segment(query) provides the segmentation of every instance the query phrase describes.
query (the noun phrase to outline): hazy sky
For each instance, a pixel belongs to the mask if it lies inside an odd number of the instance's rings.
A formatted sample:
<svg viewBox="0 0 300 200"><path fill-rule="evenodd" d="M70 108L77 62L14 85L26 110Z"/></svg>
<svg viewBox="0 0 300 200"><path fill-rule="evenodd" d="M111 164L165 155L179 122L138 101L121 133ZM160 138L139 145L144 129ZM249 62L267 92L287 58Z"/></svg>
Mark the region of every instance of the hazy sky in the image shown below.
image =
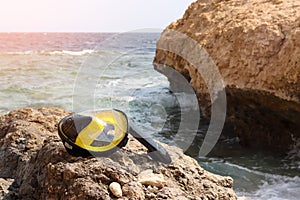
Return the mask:
<svg viewBox="0 0 300 200"><path fill-rule="evenodd" d="M190 3L196 0L0 0L0 32L27 31L36 31L47 32L45 31L74 32L80 31L82 32L97 31L99 32L104 31L108 32L119 31L130 31L143 28L158 28L163 29L169 24L182 16Z"/></svg>

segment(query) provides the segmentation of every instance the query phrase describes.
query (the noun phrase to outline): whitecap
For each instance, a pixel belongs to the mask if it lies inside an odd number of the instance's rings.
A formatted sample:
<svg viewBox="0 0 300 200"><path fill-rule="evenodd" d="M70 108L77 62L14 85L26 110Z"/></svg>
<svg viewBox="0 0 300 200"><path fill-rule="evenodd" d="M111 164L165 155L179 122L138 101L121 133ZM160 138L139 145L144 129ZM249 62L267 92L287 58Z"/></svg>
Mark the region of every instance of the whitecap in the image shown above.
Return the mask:
<svg viewBox="0 0 300 200"><path fill-rule="evenodd" d="M65 55L80 56L90 54L91 54L95 51L94 50L90 50L86 49L88 50L74 51L67 50L57 51L52 51L48 53L51 55Z"/></svg>

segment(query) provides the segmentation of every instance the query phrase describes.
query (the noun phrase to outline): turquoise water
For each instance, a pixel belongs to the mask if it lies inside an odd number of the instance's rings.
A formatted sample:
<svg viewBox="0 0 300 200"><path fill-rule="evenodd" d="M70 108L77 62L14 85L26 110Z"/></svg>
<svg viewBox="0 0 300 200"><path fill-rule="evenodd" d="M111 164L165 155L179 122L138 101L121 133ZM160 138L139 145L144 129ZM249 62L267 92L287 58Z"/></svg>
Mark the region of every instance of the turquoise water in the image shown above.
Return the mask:
<svg viewBox="0 0 300 200"><path fill-rule="evenodd" d="M77 94L75 90L78 83L78 77L85 74L90 75L95 71L81 70L88 65L87 61L92 55L103 57L103 62L92 63L98 70L96 75L92 76L97 82L97 86L91 89L94 95L91 102L88 98L84 104L92 104L96 108L114 107L126 111L139 127L154 137L169 144L174 145L174 133L179 123L180 115L176 98L168 89L169 85L166 77L153 70L152 62L155 55L155 47L156 41L160 35L156 33L139 33L131 34L127 36L135 38L134 43L128 43L125 36L122 44L116 39L118 35L106 33L34 33L0 33L0 113L6 113L11 110L30 106L35 108L53 106L61 107L69 110L73 110L73 99ZM246 150L239 146L237 138L222 138L209 157L200 158L197 154L209 122L202 120L198 131L198 137L187 153L199 161L200 165L211 172L231 176L235 179L234 187L241 199L300 199L300 159L299 151L300 142L295 141L295 146L287 156L274 152L260 152L252 150ZM110 63L104 60L113 55L114 59ZM85 82L89 83L89 75Z"/></svg>

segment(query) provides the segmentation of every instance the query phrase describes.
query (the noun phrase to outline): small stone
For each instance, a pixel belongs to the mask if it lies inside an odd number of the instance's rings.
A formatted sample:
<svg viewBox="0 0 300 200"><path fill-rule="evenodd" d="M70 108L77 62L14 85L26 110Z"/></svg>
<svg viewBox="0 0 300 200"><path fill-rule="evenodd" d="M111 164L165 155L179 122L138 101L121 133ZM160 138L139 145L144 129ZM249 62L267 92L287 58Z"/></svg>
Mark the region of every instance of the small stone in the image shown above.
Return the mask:
<svg viewBox="0 0 300 200"><path fill-rule="evenodd" d="M112 182L109 186L109 188L113 195L119 198L122 197L122 191L121 186L120 184L116 182Z"/></svg>
<svg viewBox="0 0 300 200"><path fill-rule="evenodd" d="M159 188L163 188L166 184L166 182L162 174L154 174L152 170L146 170L142 172L138 175L138 182L139 182L144 185L148 185L155 186Z"/></svg>

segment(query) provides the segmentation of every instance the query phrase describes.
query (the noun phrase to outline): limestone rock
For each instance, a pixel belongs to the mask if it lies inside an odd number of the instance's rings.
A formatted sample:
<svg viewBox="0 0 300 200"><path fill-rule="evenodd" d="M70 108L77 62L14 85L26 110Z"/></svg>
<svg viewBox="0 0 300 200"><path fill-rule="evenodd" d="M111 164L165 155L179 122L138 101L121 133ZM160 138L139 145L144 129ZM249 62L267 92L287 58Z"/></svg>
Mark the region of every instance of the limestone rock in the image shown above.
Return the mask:
<svg viewBox="0 0 300 200"><path fill-rule="evenodd" d="M173 30L187 35L201 45L213 59L224 81L227 95L227 122L232 123L242 145L247 146L269 148L281 150L288 150L296 139L300 137L300 32L300 1L290 0L281 1L269 0L264 1L256 0L229 0L225 1L217 0L208 1L204 0L198 0L190 5L182 18L168 26L166 30ZM184 75L193 87L199 99L201 109L206 117L210 117L211 101L207 86L202 77L189 62L178 55L161 49L157 49L154 65L163 64L172 67ZM179 42L163 34L159 42ZM192 50L189 46L185 49L183 44L181 52L188 52Z"/></svg>
<svg viewBox="0 0 300 200"><path fill-rule="evenodd" d="M237 199L232 187L232 179L229 177L223 177L209 173L202 169L194 159L184 155L180 149L163 144L173 159L173 163L169 165L158 163L151 160L147 155L146 149L138 142L132 138L129 139L128 145L122 149L114 153L108 157L90 158L73 157L68 154L58 136L56 130L57 122L70 112L55 108L44 108L39 110L29 109L24 109L13 111L5 115L0 118L0 126L1 159L5 160L5 165L1 164L0 171L6 171L0 175L0 180L10 180L4 182L3 190L7 199L113 199L117 198L109 191L109 186L112 182L116 182L120 184L122 189L122 195L121 199L188 199ZM163 175L165 183L163 188L153 186L143 185L138 182L138 176L141 172L146 171L156 174ZM27 138L23 143L19 143L19 138ZM11 171L5 170L8 166ZM7 176L9 179L2 179Z"/></svg>

